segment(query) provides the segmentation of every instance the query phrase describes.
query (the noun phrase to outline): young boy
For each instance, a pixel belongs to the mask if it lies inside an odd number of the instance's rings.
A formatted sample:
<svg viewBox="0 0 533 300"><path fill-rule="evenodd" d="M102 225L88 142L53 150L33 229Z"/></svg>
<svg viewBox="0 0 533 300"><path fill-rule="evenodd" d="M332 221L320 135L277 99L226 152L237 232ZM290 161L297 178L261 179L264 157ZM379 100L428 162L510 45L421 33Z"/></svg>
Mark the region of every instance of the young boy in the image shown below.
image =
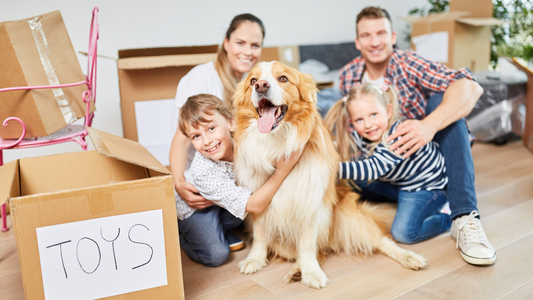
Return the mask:
<svg viewBox="0 0 533 300"><path fill-rule="evenodd" d="M193 147L197 151L189 169L185 173L186 181L194 185L202 196L216 204L199 210L191 208L182 200L177 197L178 226L180 233L180 244L189 257L195 261L213 267L220 266L228 257L231 245L237 246L235 250L242 248L243 244L239 239L231 234L229 230L238 227L249 212L256 214L261 213L269 203L281 184L298 160L302 153L294 151L288 159L281 158L277 164L277 169L263 186L253 193L246 188L237 186L233 166L234 143L231 134L235 127L233 117L223 102L215 96L207 94L199 94L189 98L180 111L178 127L181 132L192 141Z"/></svg>

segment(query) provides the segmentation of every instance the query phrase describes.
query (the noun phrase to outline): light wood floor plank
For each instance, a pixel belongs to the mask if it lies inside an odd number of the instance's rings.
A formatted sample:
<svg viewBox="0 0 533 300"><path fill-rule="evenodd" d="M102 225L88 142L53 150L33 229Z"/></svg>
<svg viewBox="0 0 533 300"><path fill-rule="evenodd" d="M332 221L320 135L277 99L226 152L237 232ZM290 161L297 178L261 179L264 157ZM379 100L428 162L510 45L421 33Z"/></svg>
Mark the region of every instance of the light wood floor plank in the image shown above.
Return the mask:
<svg viewBox="0 0 533 300"><path fill-rule="evenodd" d="M530 234L502 247L498 249L498 260L493 266L483 267L466 265L447 274L399 297L396 299L497 299L520 287L529 282L533 279L533 260L529 258L533 241L533 234Z"/></svg>
<svg viewBox="0 0 533 300"><path fill-rule="evenodd" d="M531 299L533 296L533 279L516 289L503 296L499 299L497 300L518 300L516 299L524 300Z"/></svg>
<svg viewBox="0 0 533 300"><path fill-rule="evenodd" d="M259 300L273 300L284 299L277 296L269 290L263 287L250 279L245 279L247 280L234 283L212 292L197 297L189 298L192 300L218 300L222 299L237 300L246 300L250 299Z"/></svg>

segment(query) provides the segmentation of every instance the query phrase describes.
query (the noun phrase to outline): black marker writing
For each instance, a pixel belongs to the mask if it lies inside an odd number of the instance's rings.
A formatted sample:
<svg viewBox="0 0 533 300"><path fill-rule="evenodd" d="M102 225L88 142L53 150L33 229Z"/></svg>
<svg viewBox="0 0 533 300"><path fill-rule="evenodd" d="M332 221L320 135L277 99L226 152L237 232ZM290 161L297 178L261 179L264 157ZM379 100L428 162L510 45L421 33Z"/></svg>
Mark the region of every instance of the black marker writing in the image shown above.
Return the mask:
<svg viewBox="0 0 533 300"><path fill-rule="evenodd" d="M115 269L118 270L117 266L117 262L115 252L115 243L114 243L118 238L120 234L120 228L118 228L118 232L117 236L113 239L112 240L108 240L105 238L104 237L102 232L102 228L101 227L100 232L101 236L103 240L107 242L111 242L112 244L113 256L115 265Z"/></svg>
<svg viewBox="0 0 533 300"><path fill-rule="evenodd" d="M76 256L79 264L82 270L87 274L91 274L95 272L98 268L100 264L101 260L101 253L100 248L97 242L92 239L87 237L84 237L79 240L78 241L76 249ZM94 270L90 272L87 272L83 267L80 261L79 257L79 253L78 251L80 242L85 239L92 241L97 247L98 251L99 258L98 256L98 263Z"/></svg>
<svg viewBox="0 0 533 300"><path fill-rule="evenodd" d="M48 246L45 248L49 248L54 247L59 245L60 249L60 253L62 265L65 275L66 278L68 278L63 258L62 245L63 244L71 242L71 240L67 240L69 241L66 241L59 243Z"/></svg>
<svg viewBox="0 0 533 300"><path fill-rule="evenodd" d="M153 249L150 245L145 243L139 242L132 240L131 235L130 235L133 228L137 226L142 226L148 230L149 232L150 230L145 225L141 224L134 224L130 229L128 233L128 237L131 242L138 244L142 244L148 246L151 250L151 254L149 260L143 264L137 266L132 268L133 269L134 269L138 268L147 264L151 261L153 254Z"/></svg>

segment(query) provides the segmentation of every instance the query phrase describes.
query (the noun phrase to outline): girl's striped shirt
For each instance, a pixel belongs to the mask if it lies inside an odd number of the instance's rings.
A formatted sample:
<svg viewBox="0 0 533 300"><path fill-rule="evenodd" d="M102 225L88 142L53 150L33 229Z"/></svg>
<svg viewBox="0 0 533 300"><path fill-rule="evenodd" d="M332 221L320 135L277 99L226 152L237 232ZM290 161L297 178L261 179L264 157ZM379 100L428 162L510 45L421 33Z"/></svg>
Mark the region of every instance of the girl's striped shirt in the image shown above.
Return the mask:
<svg viewBox="0 0 533 300"><path fill-rule="evenodd" d="M422 147L409 157L405 159L389 150L389 145L385 145L381 143L377 145L371 156L367 148L369 141L362 138L354 131L352 136L361 151L362 155L358 161L340 162L339 179L361 180L365 181L372 180L377 180L387 182L399 186L401 190L411 191L444 189L448 181L444 159L443 155L440 152L438 144L433 141ZM400 122L396 122L391 127L389 131L389 135L396 131L396 129Z"/></svg>

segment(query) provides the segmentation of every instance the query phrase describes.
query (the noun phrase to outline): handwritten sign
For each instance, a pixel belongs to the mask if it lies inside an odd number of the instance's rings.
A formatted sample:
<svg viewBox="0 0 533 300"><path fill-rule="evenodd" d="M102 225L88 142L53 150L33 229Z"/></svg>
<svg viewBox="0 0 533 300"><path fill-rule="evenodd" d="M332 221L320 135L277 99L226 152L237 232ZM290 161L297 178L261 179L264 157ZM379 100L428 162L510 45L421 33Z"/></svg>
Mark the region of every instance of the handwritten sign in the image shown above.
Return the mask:
<svg viewBox="0 0 533 300"><path fill-rule="evenodd" d="M39 252L44 289L46 299L94 299L112 296L160 286L167 285L167 278L162 210L150 211L109 217L37 228L37 235Z"/></svg>

